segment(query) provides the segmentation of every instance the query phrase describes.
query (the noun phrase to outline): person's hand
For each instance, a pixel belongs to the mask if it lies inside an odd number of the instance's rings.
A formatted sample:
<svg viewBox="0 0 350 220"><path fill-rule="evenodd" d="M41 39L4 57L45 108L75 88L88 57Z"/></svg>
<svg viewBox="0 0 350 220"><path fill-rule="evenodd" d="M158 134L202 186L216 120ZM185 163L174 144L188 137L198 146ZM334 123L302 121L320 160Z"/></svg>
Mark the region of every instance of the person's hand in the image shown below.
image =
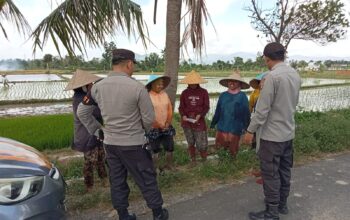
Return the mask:
<svg viewBox="0 0 350 220"><path fill-rule="evenodd" d="M246 144L251 144L253 140L254 136L254 134L249 132L246 132L245 136L244 134L243 143Z"/></svg>
<svg viewBox="0 0 350 220"><path fill-rule="evenodd" d="M97 140L101 141L102 143L104 139L104 133L102 129L100 128L101 129L97 129L94 134L97 138Z"/></svg>
<svg viewBox="0 0 350 220"><path fill-rule="evenodd" d="M183 116L182 119L183 121L187 121L187 116Z"/></svg>
<svg viewBox="0 0 350 220"><path fill-rule="evenodd" d="M167 122L166 121L163 129L168 129L169 127L169 123Z"/></svg>
<svg viewBox="0 0 350 220"><path fill-rule="evenodd" d="M169 129L169 123L167 122L165 122L164 126L160 127L161 129L161 130L165 131Z"/></svg>
<svg viewBox="0 0 350 220"><path fill-rule="evenodd" d="M196 119L195 117L196 122L196 124L199 120L201 116L200 115L196 115Z"/></svg>

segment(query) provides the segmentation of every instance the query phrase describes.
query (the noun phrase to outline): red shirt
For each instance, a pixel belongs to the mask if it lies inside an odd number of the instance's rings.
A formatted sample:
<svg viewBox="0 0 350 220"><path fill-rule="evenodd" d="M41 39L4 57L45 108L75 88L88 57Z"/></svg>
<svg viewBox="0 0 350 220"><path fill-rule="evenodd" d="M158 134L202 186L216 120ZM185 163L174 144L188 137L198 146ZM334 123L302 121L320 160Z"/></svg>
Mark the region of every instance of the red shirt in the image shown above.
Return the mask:
<svg viewBox="0 0 350 220"><path fill-rule="evenodd" d="M199 86L195 89L193 89L189 87L183 91L180 97L179 114L180 112L181 118L181 123L182 127L184 127L191 128L198 131L203 131L207 129L205 121L205 116L209 110L209 96L207 90L202 88ZM186 116L189 118L195 119L197 114L201 116L198 122L194 123L183 121L181 117Z"/></svg>

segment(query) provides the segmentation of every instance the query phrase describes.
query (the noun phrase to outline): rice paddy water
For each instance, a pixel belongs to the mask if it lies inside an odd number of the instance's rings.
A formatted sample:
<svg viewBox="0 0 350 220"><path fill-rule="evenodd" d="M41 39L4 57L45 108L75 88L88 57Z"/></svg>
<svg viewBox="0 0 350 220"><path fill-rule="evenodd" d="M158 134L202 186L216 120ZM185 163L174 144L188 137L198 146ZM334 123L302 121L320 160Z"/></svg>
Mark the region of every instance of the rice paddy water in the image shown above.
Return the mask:
<svg viewBox="0 0 350 220"><path fill-rule="evenodd" d="M10 75L6 76L9 82L9 86L5 86L0 82L0 101L37 100L47 100L51 102L57 100L57 101L71 98L74 91L64 91L67 81L73 75L38 74L34 75ZM298 107L298 111L325 111L335 109L350 108L350 85L336 85L339 84L350 83L350 79L329 79L307 78L303 78L302 87L326 85L335 85L331 87L319 87L301 91ZM50 114L71 113L71 103L62 103L43 104L29 105L17 107L0 106L0 117L6 116L25 115ZM227 89L218 83L221 78L213 77L207 77L208 83L201 86L206 89L211 93L219 93L223 92ZM209 116L213 115L218 98L217 96L211 96L210 101L210 109ZM145 84L148 77L147 75L136 75L135 78ZM180 83L176 94L180 94L188 86ZM248 82L253 78L244 78ZM175 111L177 111L178 105L176 101ZM98 75L104 77L107 75Z"/></svg>

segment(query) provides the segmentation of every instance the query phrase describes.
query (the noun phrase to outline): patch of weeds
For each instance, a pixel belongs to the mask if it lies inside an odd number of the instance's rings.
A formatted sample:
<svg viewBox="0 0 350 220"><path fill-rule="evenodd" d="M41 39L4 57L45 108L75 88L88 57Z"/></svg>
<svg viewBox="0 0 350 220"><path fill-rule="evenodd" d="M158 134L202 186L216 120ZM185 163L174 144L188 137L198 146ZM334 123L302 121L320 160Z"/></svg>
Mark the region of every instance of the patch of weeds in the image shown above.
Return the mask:
<svg viewBox="0 0 350 220"><path fill-rule="evenodd" d="M84 160L83 158L75 158L70 160L63 162L65 163L60 162L56 162L56 165L64 177L66 179L79 178L83 176L83 172Z"/></svg>
<svg viewBox="0 0 350 220"><path fill-rule="evenodd" d="M175 164L182 166L189 163L190 159L187 152L187 148L185 148L181 146L176 145L175 147L174 154L174 158Z"/></svg>
<svg viewBox="0 0 350 220"><path fill-rule="evenodd" d="M87 209L98 206L111 205L110 189L109 187L105 188L104 187L100 187L96 184L91 192L87 193L86 192L85 186L83 181L81 180L75 180L67 187L66 204L67 206L70 211L77 210L82 210Z"/></svg>

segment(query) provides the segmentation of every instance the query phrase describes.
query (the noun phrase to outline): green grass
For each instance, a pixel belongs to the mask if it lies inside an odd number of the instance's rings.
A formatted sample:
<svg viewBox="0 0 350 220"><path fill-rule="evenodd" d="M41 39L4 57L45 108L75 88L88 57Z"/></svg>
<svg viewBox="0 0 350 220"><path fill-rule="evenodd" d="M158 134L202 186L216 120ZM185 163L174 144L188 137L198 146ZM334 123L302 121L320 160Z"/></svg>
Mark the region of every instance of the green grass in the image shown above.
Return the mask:
<svg viewBox="0 0 350 220"><path fill-rule="evenodd" d="M70 146L73 136L73 116L65 114L66 115L56 115L34 116L21 117L9 118L0 118L0 136L3 137L11 138L29 145L39 150L64 148Z"/></svg>

